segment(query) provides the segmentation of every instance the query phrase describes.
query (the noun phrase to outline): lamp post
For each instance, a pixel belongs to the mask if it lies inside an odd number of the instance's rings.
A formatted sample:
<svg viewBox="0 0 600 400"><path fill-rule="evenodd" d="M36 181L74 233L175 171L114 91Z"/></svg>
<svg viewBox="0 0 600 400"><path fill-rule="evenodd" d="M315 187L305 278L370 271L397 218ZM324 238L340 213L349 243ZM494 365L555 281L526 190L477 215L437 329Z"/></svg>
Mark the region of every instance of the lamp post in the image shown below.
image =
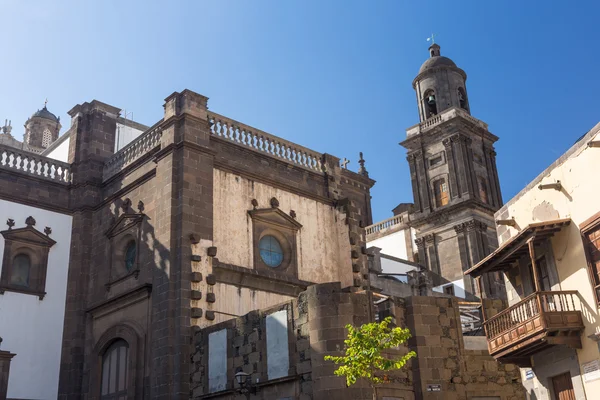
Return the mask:
<svg viewBox="0 0 600 400"><path fill-rule="evenodd" d="M240 370L235 374L235 378L238 384L239 388L237 389L239 393L244 394L249 399L251 394L256 394L257 390L256 386L252 384L251 378L250 374L244 372Z"/></svg>

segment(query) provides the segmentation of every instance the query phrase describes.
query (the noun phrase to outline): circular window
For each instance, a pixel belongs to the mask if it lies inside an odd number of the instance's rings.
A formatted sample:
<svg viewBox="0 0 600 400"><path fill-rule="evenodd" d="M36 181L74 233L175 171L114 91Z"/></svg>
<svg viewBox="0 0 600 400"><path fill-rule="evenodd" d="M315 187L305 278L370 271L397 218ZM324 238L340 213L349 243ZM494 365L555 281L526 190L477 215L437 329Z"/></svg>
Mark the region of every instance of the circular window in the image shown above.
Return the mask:
<svg viewBox="0 0 600 400"><path fill-rule="evenodd" d="M132 269L134 265L136 257L136 245L135 241L131 241L128 245L125 252L125 266L127 271L130 272Z"/></svg>
<svg viewBox="0 0 600 400"><path fill-rule="evenodd" d="M268 235L261 238L259 242L259 249L261 258L265 264L271 267L278 267L283 261L283 251L281 245L277 239L274 236Z"/></svg>

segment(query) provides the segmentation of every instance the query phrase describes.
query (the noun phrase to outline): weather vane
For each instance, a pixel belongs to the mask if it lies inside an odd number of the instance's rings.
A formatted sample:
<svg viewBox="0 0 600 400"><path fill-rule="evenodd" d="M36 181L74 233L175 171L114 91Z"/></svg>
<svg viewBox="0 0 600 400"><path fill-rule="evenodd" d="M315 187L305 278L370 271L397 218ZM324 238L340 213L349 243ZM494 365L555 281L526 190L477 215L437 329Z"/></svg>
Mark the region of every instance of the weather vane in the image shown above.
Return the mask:
<svg viewBox="0 0 600 400"><path fill-rule="evenodd" d="M432 32L431 37L428 37L427 40L428 42L431 41L433 45L435 43L434 36L434 35Z"/></svg>

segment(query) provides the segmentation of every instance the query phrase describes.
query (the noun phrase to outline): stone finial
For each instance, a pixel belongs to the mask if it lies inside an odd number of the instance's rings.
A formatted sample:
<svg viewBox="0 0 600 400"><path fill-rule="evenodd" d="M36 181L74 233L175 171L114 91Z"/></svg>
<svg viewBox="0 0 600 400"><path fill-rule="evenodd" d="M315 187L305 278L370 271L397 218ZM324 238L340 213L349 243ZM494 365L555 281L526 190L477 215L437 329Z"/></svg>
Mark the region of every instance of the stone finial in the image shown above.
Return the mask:
<svg viewBox="0 0 600 400"><path fill-rule="evenodd" d="M296 219L297 216L295 210L291 210L290 212L290 216L295 219Z"/></svg>
<svg viewBox="0 0 600 400"><path fill-rule="evenodd" d="M359 161L360 167L358 171L359 174L368 177L368 172L364 166L365 162L364 158L363 157L363 153L361 152L359 153L360 157Z"/></svg>
<svg viewBox="0 0 600 400"><path fill-rule="evenodd" d="M49 227L45 227L44 232L48 237L52 232L52 229Z"/></svg>
<svg viewBox="0 0 600 400"><path fill-rule="evenodd" d="M10 231L15 224L14 219L9 218L10 219L7 219L6 223L8 226Z"/></svg>
<svg viewBox="0 0 600 400"><path fill-rule="evenodd" d="M143 213L144 209L144 204L140 199L137 206L137 208L139 212L139 213Z"/></svg>
<svg viewBox="0 0 600 400"><path fill-rule="evenodd" d="M123 202L121 206L122 210L125 212L127 212L129 208L130 208L132 203L130 199L128 198L126 198Z"/></svg>
<svg viewBox="0 0 600 400"><path fill-rule="evenodd" d="M28 227L33 226L35 226L36 222L36 220L31 216L29 216L26 220L25 222Z"/></svg>
<svg viewBox="0 0 600 400"><path fill-rule="evenodd" d="M279 202L274 196L272 199L271 197L270 204L272 208L278 208L279 206Z"/></svg>
<svg viewBox="0 0 600 400"><path fill-rule="evenodd" d="M11 136L11 129L12 131L11 121L6 119L5 118L5 123L3 127L2 128L2 132L7 135L10 136Z"/></svg>
<svg viewBox="0 0 600 400"><path fill-rule="evenodd" d="M258 201L256 199L252 199L251 203L253 207L253 209L257 209L258 205Z"/></svg>

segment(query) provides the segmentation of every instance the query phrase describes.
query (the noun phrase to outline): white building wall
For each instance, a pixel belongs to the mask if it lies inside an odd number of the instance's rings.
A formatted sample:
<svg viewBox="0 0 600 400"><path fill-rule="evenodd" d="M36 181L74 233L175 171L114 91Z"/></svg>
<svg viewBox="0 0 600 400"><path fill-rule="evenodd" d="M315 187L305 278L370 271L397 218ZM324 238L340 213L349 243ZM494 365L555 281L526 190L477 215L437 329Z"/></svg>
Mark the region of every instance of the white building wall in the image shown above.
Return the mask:
<svg viewBox="0 0 600 400"><path fill-rule="evenodd" d="M433 291L437 292L444 293L444 288L450 285L454 285L454 295L457 297L462 298L466 298L466 294L464 286L464 279L459 279L449 283L447 283L443 285L439 286L433 288Z"/></svg>
<svg viewBox="0 0 600 400"><path fill-rule="evenodd" d="M381 253L394 257L404 259L408 259L408 252L406 244L405 232L404 230L400 230L393 233L376 239L367 243L367 247L375 246L381 249Z"/></svg>
<svg viewBox="0 0 600 400"><path fill-rule="evenodd" d="M63 141L55 148L47 154L46 155L47 157L63 162L68 162L68 154L70 141L70 137Z"/></svg>
<svg viewBox="0 0 600 400"><path fill-rule="evenodd" d="M15 222L15 229L25 227L25 219L31 215L36 221L35 228L41 231L47 226L53 228L50 236L57 242L49 251L46 285L46 296L41 300L36 296L10 292L0 295L0 335L3 339L2 349L17 354L11 361L7 398L36 399L57 399L63 327L72 220L71 216L44 210L11 202L0 200L0 223L12 218ZM0 255L4 253L4 239L0 234Z"/></svg>
<svg viewBox="0 0 600 400"><path fill-rule="evenodd" d="M115 148L115 152L117 152L143 133L143 131L118 123L116 125Z"/></svg>

